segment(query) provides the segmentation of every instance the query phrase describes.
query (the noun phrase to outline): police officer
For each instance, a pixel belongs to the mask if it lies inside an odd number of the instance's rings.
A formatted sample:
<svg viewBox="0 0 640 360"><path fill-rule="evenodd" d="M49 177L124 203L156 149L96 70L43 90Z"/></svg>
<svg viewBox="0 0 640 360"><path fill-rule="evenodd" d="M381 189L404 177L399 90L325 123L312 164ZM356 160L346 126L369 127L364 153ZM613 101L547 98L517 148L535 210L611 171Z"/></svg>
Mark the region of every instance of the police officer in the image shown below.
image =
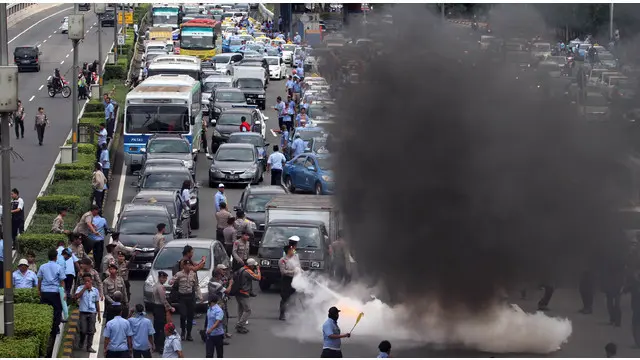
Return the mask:
<svg viewBox="0 0 640 360"><path fill-rule="evenodd" d="M179 296L179 305L181 329L181 340L193 341L191 334L195 312L196 298L200 299L202 298L197 277L196 272L192 271L193 264L192 260L183 260L182 270L175 274L173 278L170 281L170 285L178 284L177 285Z"/></svg>
<svg viewBox="0 0 640 360"><path fill-rule="evenodd" d="M118 276L118 267L114 262L108 265L109 276L103 282L105 301L105 317L106 321L109 321L115 317L123 308L127 310L128 299L126 295L126 286L124 280ZM120 294L120 298L116 298L116 293Z"/></svg>
<svg viewBox="0 0 640 360"><path fill-rule="evenodd" d="M240 238L234 241L233 246L232 252L233 260L233 271L237 270L244 266L249 256L250 246L249 239L250 235L248 231L244 230L241 234Z"/></svg>
<svg viewBox="0 0 640 360"><path fill-rule="evenodd" d="M164 345L165 339L164 327L167 322L167 320L175 310L168 301L166 297L166 290L164 285L168 279L168 274L161 270L158 274L158 282L154 284L152 291L153 305L154 328L155 332L154 336L155 352L161 353Z"/></svg>
<svg viewBox="0 0 640 360"><path fill-rule="evenodd" d="M289 299L295 292L295 290L292 285L292 281L294 276L301 271L300 265L295 254L295 250L293 246L287 244L283 249L285 254L278 262L281 275L281 289L280 314L279 319L283 321L286 320L286 305Z"/></svg>
<svg viewBox="0 0 640 360"><path fill-rule="evenodd" d="M14 247L17 248L17 244L16 241L18 234L22 234L24 231L24 201L19 195L19 191L16 187L11 190L11 196L12 200L11 203L12 225L12 236Z"/></svg>

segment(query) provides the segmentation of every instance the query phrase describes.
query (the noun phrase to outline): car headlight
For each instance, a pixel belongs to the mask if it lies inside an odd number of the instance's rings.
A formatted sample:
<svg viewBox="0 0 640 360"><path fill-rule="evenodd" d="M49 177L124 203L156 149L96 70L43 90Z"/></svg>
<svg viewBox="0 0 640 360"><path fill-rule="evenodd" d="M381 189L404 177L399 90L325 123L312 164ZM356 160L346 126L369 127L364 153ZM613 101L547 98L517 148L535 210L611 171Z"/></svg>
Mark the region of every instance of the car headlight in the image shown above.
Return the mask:
<svg viewBox="0 0 640 360"><path fill-rule="evenodd" d="M250 168L245 171L248 173L255 173L257 170L257 166L256 164L252 164Z"/></svg>
<svg viewBox="0 0 640 360"><path fill-rule="evenodd" d="M183 160L183 162L184 166L188 168L192 168L193 166L193 160Z"/></svg>
<svg viewBox="0 0 640 360"><path fill-rule="evenodd" d="M215 167L211 167L210 170L212 172L217 174L221 174L221 171Z"/></svg>
<svg viewBox="0 0 640 360"><path fill-rule="evenodd" d="M270 260L261 260L261 266L270 266Z"/></svg>
<svg viewBox="0 0 640 360"><path fill-rule="evenodd" d="M323 175L322 178L323 180L328 182L332 181L332 177L327 175Z"/></svg>
<svg viewBox="0 0 640 360"><path fill-rule="evenodd" d="M149 275L145 281L145 286L153 287L155 285L155 281L152 275Z"/></svg>
<svg viewBox="0 0 640 360"><path fill-rule="evenodd" d="M320 263L318 262L311 262L311 267L314 268L320 268Z"/></svg>
<svg viewBox="0 0 640 360"><path fill-rule="evenodd" d="M265 98L265 95L258 95L258 98Z"/></svg>

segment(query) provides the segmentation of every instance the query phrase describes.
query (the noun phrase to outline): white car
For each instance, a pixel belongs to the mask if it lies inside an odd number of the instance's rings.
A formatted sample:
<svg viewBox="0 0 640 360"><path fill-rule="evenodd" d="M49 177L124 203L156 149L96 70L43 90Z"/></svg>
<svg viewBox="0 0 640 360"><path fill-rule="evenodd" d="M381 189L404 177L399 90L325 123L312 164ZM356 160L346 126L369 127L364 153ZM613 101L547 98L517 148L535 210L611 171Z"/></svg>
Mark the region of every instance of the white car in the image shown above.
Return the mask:
<svg viewBox="0 0 640 360"><path fill-rule="evenodd" d="M293 54L296 47L296 45L290 44L286 44L282 46L282 57L286 64L292 64L293 60Z"/></svg>
<svg viewBox="0 0 640 360"><path fill-rule="evenodd" d="M62 19L62 24L60 28L60 32L63 34L64 34L68 33L69 27L69 22L68 24L69 19L68 17L64 17L63 21Z"/></svg>
<svg viewBox="0 0 640 360"><path fill-rule="evenodd" d="M274 79L278 80L286 78L286 66L284 61L281 57L277 56L265 56L264 58L267 62L269 69L269 75L270 79Z"/></svg>

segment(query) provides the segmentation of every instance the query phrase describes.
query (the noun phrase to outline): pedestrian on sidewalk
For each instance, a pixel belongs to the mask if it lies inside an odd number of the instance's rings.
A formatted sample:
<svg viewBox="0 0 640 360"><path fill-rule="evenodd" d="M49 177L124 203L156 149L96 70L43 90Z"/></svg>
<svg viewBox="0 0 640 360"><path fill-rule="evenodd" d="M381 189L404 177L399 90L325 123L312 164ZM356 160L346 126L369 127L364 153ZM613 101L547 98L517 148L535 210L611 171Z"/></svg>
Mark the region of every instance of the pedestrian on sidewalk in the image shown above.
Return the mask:
<svg viewBox="0 0 640 360"><path fill-rule="evenodd" d="M18 99L17 106L18 104L18 108L13 114L13 123L14 121L16 139L19 139L20 137L24 138L24 121L25 111L21 101L19 100Z"/></svg>
<svg viewBox="0 0 640 360"><path fill-rule="evenodd" d="M90 353L97 353L92 347L93 339L96 328L96 320L101 323L101 315L99 302L100 298L98 289L93 286L93 276L87 272L82 275L82 280L84 281L84 285L77 288L74 298L78 301L79 307L79 331L80 337L77 345L77 349L81 349L85 348L85 339L86 341L86 351Z"/></svg>
<svg viewBox="0 0 640 360"><path fill-rule="evenodd" d="M11 196L12 200L11 203L12 225L12 233L13 245L14 249L18 249L17 238L18 235L24 233L24 223L25 219L24 212L24 200L20 197L18 188L13 188L11 191Z"/></svg>
<svg viewBox="0 0 640 360"><path fill-rule="evenodd" d="M101 149L99 161L101 165L101 169L105 177L105 183L107 187L109 183L110 165L110 154L106 143L105 143L101 145Z"/></svg>
<svg viewBox="0 0 640 360"><path fill-rule="evenodd" d="M100 161L101 154L102 150L102 146L103 144L107 144L107 138L108 134L107 132L105 123L100 123L98 132L97 130L96 133L97 137L98 135L98 140L96 152L96 161Z"/></svg>
<svg viewBox="0 0 640 360"><path fill-rule="evenodd" d="M115 110L114 105L110 97L105 94L104 97L104 104L105 112L104 117L105 115L105 121L107 132L107 144L113 136L114 129L115 125Z"/></svg>
<svg viewBox="0 0 640 360"><path fill-rule="evenodd" d="M38 288L41 303L49 305L53 307L53 313L52 334L59 334L59 326L62 319L62 303L59 289L64 286L65 272L56 262L58 255L57 249L50 249L47 255L49 262L39 267L38 274L39 281Z"/></svg>
<svg viewBox="0 0 640 360"><path fill-rule="evenodd" d="M35 119L34 129L37 133L39 145L42 146L44 137L45 129L49 124L49 121L46 114L45 115L44 108L39 106L38 110L38 114L36 114Z"/></svg>
<svg viewBox="0 0 640 360"><path fill-rule="evenodd" d="M104 194L106 187L106 179L101 167L100 163L96 163L92 177L93 197L95 201L96 206L101 210L103 206Z"/></svg>

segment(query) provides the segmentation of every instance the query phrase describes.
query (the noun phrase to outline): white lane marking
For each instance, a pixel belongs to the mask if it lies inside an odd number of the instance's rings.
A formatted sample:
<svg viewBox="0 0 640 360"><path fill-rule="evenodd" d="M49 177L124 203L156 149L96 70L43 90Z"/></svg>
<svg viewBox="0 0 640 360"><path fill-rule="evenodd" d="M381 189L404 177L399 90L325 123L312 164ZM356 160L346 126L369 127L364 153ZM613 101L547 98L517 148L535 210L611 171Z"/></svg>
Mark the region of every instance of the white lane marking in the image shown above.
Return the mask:
<svg viewBox="0 0 640 360"><path fill-rule="evenodd" d="M52 33L56 34L57 32L57 30L56 30Z"/></svg>
<svg viewBox="0 0 640 360"><path fill-rule="evenodd" d="M52 76L50 76L46 79L48 80L51 80Z"/></svg>
<svg viewBox="0 0 640 360"><path fill-rule="evenodd" d="M74 50L75 49L71 48L70 52L73 52Z"/></svg>
<svg viewBox="0 0 640 360"><path fill-rule="evenodd" d="M96 26L97 24L98 23L93 23L93 26Z"/></svg>
<svg viewBox="0 0 640 360"><path fill-rule="evenodd" d="M37 46L38 48L41 47L42 44L38 44ZM42 42L44 43L48 40L46 39Z"/></svg>
<svg viewBox="0 0 640 360"><path fill-rule="evenodd" d="M38 90L39 91L41 91L44 85L41 85Z"/></svg>
<svg viewBox="0 0 640 360"><path fill-rule="evenodd" d="M274 131L273 129L270 129L271 134L275 137L277 137L277 135Z"/></svg>
<svg viewBox="0 0 640 360"><path fill-rule="evenodd" d="M122 202L125 185L126 179L126 166L123 160L121 172L119 176L119 183L116 201L114 209L112 224L112 228L116 228L117 224L117 216L120 212L122 206Z"/></svg>
<svg viewBox="0 0 640 360"><path fill-rule="evenodd" d="M53 35L49 35L48 38L51 38L52 36Z"/></svg>
<svg viewBox="0 0 640 360"><path fill-rule="evenodd" d="M65 58L68 58L70 54L66 54Z"/></svg>
<svg viewBox="0 0 640 360"><path fill-rule="evenodd" d="M73 7L68 7L46 17L38 21L20 33L10 40L9 39L8 44L12 43L13 41L33 28L44 21L50 18L66 11L73 9ZM55 30L54 33L56 32Z"/></svg>
<svg viewBox="0 0 640 360"><path fill-rule="evenodd" d="M32 96L29 100L30 103L35 97L36 96Z"/></svg>
<svg viewBox="0 0 640 360"><path fill-rule="evenodd" d="M60 65L64 64L64 60L60 62Z"/></svg>

